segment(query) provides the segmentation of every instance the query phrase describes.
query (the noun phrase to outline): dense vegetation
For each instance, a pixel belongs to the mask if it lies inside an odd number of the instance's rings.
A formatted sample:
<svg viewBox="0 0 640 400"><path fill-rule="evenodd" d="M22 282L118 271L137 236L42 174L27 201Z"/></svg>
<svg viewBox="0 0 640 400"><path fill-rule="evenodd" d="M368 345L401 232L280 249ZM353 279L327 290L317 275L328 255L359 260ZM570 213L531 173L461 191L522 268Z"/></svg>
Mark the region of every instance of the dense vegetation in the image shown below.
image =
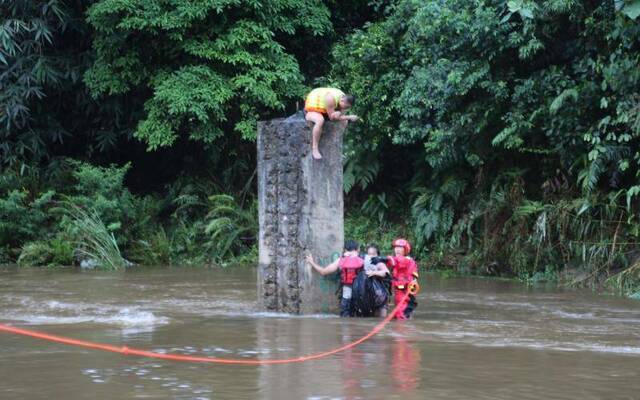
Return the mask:
<svg viewBox="0 0 640 400"><path fill-rule="evenodd" d="M526 0L397 0L393 1L271 0L117 0L51 1L0 0L4 20L0 28L0 160L0 262L17 262L24 265L69 265L89 254L107 268L119 268L130 261L145 264L230 262L255 258L256 211L255 190L255 121L292 113L307 89L317 84L334 84L357 95L356 111L365 121L350 128L346 150L347 234L385 243L395 234L407 234L417 245L418 258L436 268L451 268L456 271L615 287L629 294L640 293L639 220L640 173L640 1Z"/></svg>

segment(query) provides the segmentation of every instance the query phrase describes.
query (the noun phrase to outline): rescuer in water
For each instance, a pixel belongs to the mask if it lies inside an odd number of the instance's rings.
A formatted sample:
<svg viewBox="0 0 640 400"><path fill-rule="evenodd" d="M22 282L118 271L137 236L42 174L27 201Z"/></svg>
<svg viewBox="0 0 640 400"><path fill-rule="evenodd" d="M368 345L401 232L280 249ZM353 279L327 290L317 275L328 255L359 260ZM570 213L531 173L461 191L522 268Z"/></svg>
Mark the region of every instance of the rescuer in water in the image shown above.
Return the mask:
<svg viewBox="0 0 640 400"><path fill-rule="evenodd" d="M398 238L391 243L394 251L394 256L387 257L387 266L391 269L393 278L392 281L392 286L394 290L394 297L397 308L395 318L400 319L409 319L417 306L417 302L413 290L417 290L418 268L416 263L412 258L408 256L411 250L410 244L406 239ZM408 290L410 294L406 302L401 302Z"/></svg>
<svg viewBox="0 0 640 400"><path fill-rule="evenodd" d="M339 270L342 286L342 294L340 304L340 317L348 317L352 316L352 309L351 305L352 293L352 284L359 271L364 267L364 260L359 257L359 246L358 242L351 240L346 241L343 256L325 267L318 265L314 260L312 255L307 255L307 262L318 272L324 276L335 272Z"/></svg>
<svg viewBox="0 0 640 400"><path fill-rule="evenodd" d="M358 120L357 115L345 115L344 112L353 106L355 102L355 96L347 94L336 88L315 88L307 96L305 100L305 120L315 123L312 130L312 154L313 158L318 160L322 158L318 148L320 138L322 134L324 122L327 120L334 121L350 121L354 122Z"/></svg>

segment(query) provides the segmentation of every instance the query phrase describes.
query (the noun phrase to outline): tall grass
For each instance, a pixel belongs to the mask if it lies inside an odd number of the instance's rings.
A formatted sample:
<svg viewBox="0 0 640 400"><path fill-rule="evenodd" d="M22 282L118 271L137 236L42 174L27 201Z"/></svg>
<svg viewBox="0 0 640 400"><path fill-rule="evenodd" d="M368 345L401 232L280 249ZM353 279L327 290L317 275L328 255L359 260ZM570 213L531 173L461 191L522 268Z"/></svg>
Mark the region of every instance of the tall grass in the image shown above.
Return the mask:
<svg viewBox="0 0 640 400"><path fill-rule="evenodd" d="M636 260L631 266L621 271L607 279L606 283L618 291L635 299L640 300L640 260Z"/></svg>
<svg viewBox="0 0 640 400"><path fill-rule="evenodd" d="M118 270L123 268L127 265L127 261L123 258L114 235L107 228L96 211L92 209L86 210L68 201L65 205L65 212L70 221L70 230L75 239L75 252L83 258L92 259L97 261L99 267L109 270Z"/></svg>
<svg viewBox="0 0 640 400"><path fill-rule="evenodd" d="M634 210L624 203L624 191L607 193L597 192L586 195L565 188L561 191L544 193L539 200L527 199L523 178L513 173L499 184L494 184L490 192L469 203L458 210L455 223L449 232L435 237L432 254L441 257L440 264L447 265L447 255L459 255L453 264L455 269L483 274L514 276L529 282L554 281L565 285L598 288L608 288L624 294L631 295L640 291L640 224Z"/></svg>

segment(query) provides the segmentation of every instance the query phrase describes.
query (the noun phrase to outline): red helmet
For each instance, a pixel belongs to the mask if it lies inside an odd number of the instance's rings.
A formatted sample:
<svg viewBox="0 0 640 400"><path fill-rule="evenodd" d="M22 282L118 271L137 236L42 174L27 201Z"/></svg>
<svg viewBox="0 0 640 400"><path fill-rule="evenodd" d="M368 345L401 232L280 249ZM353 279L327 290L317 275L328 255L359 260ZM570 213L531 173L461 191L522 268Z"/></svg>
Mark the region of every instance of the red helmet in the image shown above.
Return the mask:
<svg viewBox="0 0 640 400"><path fill-rule="evenodd" d="M400 238L395 240L392 243L392 247L403 247L405 250L405 255L409 254L411 250L411 246L409 242L405 239Z"/></svg>

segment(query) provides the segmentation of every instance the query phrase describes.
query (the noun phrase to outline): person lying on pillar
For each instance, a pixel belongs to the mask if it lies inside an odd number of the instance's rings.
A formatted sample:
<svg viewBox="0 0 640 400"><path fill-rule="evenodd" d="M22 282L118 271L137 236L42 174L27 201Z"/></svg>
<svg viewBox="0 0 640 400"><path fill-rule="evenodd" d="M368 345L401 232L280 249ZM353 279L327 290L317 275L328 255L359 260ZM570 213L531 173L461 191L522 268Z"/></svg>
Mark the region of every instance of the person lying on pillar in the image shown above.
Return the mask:
<svg viewBox="0 0 640 400"><path fill-rule="evenodd" d="M346 94L337 88L315 88L307 96L305 102L305 120L315 123L312 130L312 154L313 158L318 160L322 158L319 148L319 143L322 133L325 120L335 121L350 121L354 122L358 120L357 115L345 115L344 112L353 106L355 102L355 96Z"/></svg>
<svg viewBox="0 0 640 400"><path fill-rule="evenodd" d="M391 269L393 277L392 282L392 286L394 290L394 297L397 310L395 317L397 319L407 319L411 318L413 312L417 307L416 296L411 292L415 289L417 291L418 268L416 263L409 255L411 248L410 243L404 239L400 238L393 241L392 245L394 252L394 256L387 257L387 266ZM407 292L410 292L407 301L402 302Z"/></svg>
<svg viewBox="0 0 640 400"><path fill-rule="evenodd" d="M352 294L352 284L359 271L364 267L364 260L359 257L359 243L353 240L348 240L345 243L343 256L325 267L318 265L311 254L307 256L307 262L319 273L324 276L335 272L339 270L342 284L342 294L340 304L340 317L353 317L351 304Z"/></svg>
<svg viewBox="0 0 640 400"><path fill-rule="evenodd" d="M391 292L390 284L391 274L385 263L388 261L387 257L381 257L378 246L374 244L369 244L367 247L367 252L364 258L364 270L367 277L381 280L384 284L388 293ZM374 311L374 316L383 318L387 316L388 308L388 301Z"/></svg>

